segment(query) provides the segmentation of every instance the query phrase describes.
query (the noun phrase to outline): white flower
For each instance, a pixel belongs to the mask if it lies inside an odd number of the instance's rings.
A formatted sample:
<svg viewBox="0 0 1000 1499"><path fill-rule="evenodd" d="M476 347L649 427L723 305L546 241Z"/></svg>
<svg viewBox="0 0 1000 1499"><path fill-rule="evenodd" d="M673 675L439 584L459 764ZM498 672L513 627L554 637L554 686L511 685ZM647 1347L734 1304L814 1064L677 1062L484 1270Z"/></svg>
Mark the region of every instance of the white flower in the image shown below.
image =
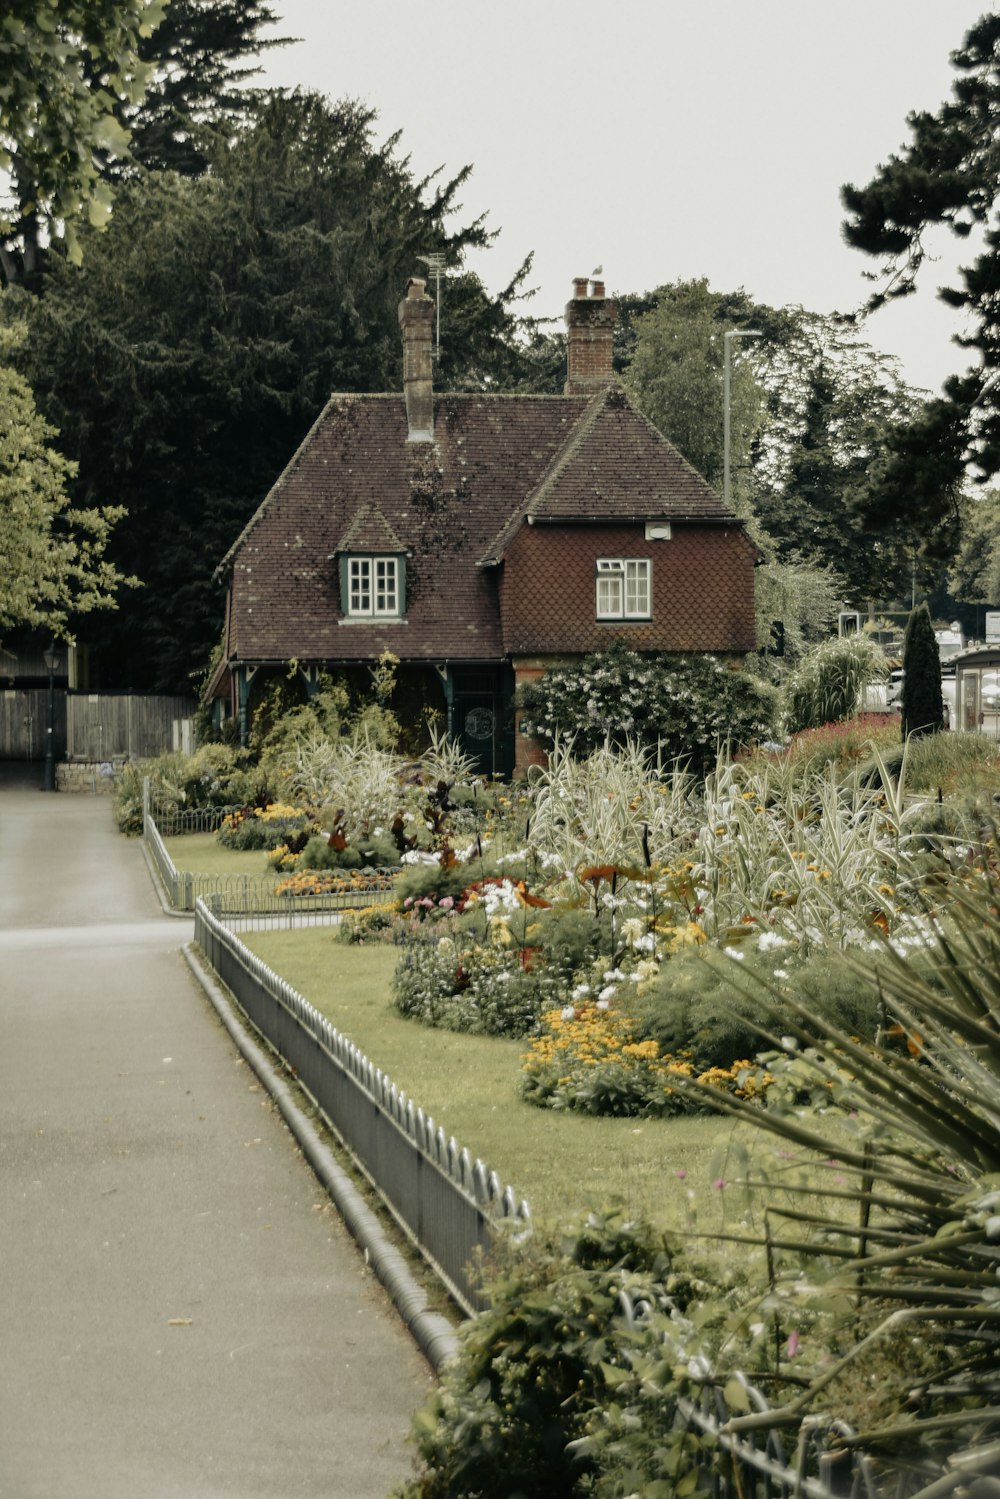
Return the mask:
<svg viewBox="0 0 1000 1499"><path fill-rule="evenodd" d="M761 952L765 952L773 948L785 947L789 945L789 940L778 933L773 931L762 931L758 940L758 947Z"/></svg>
<svg viewBox="0 0 1000 1499"><path fill-rule="evenodd" d="M571 991L571 997L575 1000L579 1000L588 997L591 993L591 989L589 985L585 983L579 985Z"/></svg>
<svg viewBox="0 0 1000 1499"><path fill-rule="evenodd" d="M743 962L746 954L742 951L730 946L723 947L723 952L726 956Z"/></svg>
<svg viewBox="0 0 1000 1499"><path fill-rule="evenodd" d="M608 985L600 991L598 998L598 1005L602 1001L610 1001L616 992L615 985Z"/></svg>
<svg viewBox="0 0 1000 1499"><path fill-rule="evenodd" d="M610 1008L610 1000L602 997L597 1000L595 1007L600 1010L606 1010Z"/></svg>
<svg viewBox="0 0 1000 1499"><path fill-rule="evenodd" d="M571 1020L575 1018L576 1012L573 1005L567 1005L560 1011L562 1020Z"/></svg>
<svg viewBox="0 0 1000 1499"><path fill-rule="evenodd" d="M787 979L789 975L787 970L780 968L776 968L774 971L774 976L781 979Z"/></svg>

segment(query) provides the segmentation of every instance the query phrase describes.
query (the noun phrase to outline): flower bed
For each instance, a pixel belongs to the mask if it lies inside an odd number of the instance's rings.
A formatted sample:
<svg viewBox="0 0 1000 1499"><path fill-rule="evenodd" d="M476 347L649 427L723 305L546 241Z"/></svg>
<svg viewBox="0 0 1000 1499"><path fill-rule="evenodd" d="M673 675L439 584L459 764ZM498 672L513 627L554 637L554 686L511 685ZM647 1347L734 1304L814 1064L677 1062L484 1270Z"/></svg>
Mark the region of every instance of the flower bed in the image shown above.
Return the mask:
<svg viewBox="0 0 1000 1499"><path fill-rule="evenodd" d="M571 1005L543 1014L540 1034L534 1038L523 1058L523 1097L540 1107L571 1109L597 1115L657 1117L700 1110L697 1099L681 1080L718 1088L740 1098L760 1097L773 1080L762 1066L747 1060L734 1061L728 1068L714 1067L698 1073L688 1053L673 1054L662 1051L655 1039L642 1039L633 1020L603 1000L593 1004Z"/></svg>

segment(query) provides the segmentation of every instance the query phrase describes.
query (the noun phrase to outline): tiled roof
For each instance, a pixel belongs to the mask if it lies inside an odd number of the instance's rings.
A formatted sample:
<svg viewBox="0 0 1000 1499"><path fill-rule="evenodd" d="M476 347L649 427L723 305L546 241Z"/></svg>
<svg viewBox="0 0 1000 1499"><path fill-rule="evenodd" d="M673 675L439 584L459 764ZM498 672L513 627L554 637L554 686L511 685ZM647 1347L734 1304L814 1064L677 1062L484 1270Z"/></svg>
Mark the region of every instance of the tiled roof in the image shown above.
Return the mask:
<svg viewBox="0 0 1000 1499"><path fill-rule="evenodd" d="M708 486L615 388L594 397L475 395L447 394L434 396L434 442L409 442L403 395L334 395L218 569L232 579L232 601L226 655L246 660L363 660L390 648L403 659L498 659L503 653L495 571L475 564L500 558L508 541L529 516L537 522L679 518L734 521ZM406 613L403 621L343 620L335 554L350 549L406 553Z"/></svg>
<svg viewBox="0 0 1000 1499"><path fill-rule="evenodd" d="M704 479L632 404L621 387L612 385L595 397L532 492L499 530L482 562L499 561L521 524L530 518L531 522L684 519L732 522L734 518Z"/></svg>
<svg viewBox="0 0 1000 1499"><path fill-rule="evenodd" d="M342 536L335 550L335 554L354 552L400 553L405 550L380 509L370 505L362 505Z"/></svg>

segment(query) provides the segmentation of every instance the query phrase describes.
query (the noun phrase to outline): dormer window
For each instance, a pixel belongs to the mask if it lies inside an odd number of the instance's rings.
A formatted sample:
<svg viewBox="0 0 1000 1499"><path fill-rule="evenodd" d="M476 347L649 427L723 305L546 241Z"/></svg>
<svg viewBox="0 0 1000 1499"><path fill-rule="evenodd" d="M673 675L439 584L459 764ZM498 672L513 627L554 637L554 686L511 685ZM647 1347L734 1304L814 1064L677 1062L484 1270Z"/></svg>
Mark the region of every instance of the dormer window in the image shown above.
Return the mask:
<svg viewBox="0 0 1000 1499"><path fill-rule="evenodd" d="M353 555L346 558L346 613L351 617L398 617L401 613L401 593L400 560L397 556L363 556Z"/></svg>
<svg viewBox="0 0 1000 1499"><path fill-rule="evenodd" d="M649 619L651 615L650 563L648 559L606 558L597 560L596 593L596 619L603 620Z"/></svg>

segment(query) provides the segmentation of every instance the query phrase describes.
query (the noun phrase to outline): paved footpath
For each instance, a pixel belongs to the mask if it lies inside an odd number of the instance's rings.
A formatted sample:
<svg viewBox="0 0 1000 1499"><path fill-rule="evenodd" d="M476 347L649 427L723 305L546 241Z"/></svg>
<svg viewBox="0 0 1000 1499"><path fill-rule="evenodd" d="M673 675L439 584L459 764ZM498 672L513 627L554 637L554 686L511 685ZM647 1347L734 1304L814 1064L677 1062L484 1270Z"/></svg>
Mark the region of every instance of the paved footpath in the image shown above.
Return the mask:
<svg viewBox="0 0 1000 1499"><path fill-rule="evenodd" d="M118 836L105 798L42 793L37 770L0 766L0 1499L380 1499L410 1471L409 1419L430 1388L431 1374L252 1074L239 1055L181 956L191 924L162 915L138 843Z"/></svg>

